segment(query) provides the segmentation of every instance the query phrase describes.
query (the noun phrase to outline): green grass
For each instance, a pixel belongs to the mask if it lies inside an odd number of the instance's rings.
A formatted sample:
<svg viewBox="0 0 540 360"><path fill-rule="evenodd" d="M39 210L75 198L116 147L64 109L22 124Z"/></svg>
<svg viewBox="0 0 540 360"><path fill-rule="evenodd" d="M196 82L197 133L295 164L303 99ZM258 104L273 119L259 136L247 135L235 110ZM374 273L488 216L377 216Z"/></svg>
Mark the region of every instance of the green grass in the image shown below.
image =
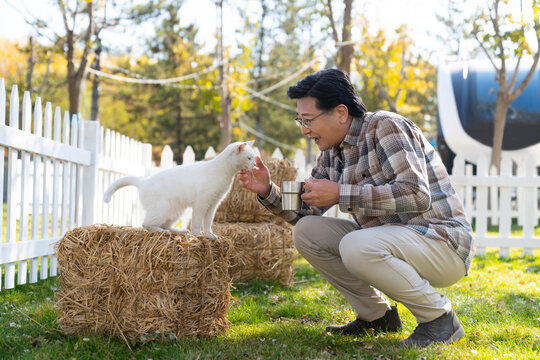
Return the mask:
<svg viewBox="0 0 540 360"><path fill-rule="evenodd" d="M486 257L475 258L470 275L451 287L442 290L451 299L468 336L456 344L431 346L425 349L403 348L395 347L397 342L411 333L416 325L414 317L399 304L399 311L404 323L404 332L397 334L364 335L356 337L327 335L324 331L325 325L349 321L354 315L341 296L304 260L300 259L294 264L296 284L292 287L284 287L274 283L255 281L248 284L235 284L229 319L233 323L223 335L207 338L186 338L165 342L131 342L131 351L122 340L103 336L64 336L58 330L54 305L54 292L59 286L55 278L0 292L0 359L258 359L522 359L539 358L540 349L540 257L517 257L513 251L509 259L499 259L491 250Z"/></svg>

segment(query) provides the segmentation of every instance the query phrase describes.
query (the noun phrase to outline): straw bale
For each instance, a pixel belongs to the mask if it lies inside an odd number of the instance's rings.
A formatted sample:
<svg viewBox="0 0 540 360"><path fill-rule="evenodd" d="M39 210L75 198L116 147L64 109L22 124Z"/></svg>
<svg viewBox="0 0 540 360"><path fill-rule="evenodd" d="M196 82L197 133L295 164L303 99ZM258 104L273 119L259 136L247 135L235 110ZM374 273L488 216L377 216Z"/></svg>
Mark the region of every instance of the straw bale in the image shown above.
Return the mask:
<svg viewBox="0 0 540 360"><path fill-rule="evenodd" d="M249 222L253 223L266 222L273 222L283 226L289 227L289 224L279 217L271 213L260 204L257 199L256 194L242 187L237 179L235 178L232 189L217 209L214 220L217 222ZM297 170L291 161L284 159L267 158L262 160L268 168L273 182L279 185L283 181L287 181L296 180Z"/></svg>
<svg viewBox="0 0 540 360"><path fill-rule="evenodd" d="M292 264L297 257L297 253L292 240L292 230L288 227L284 227L271 223L214 223L213 228L216 234L230 238L233 244L233 249L230 262L229 274L234 282L246 282L256 278L264 280L277 281L282 284L289 286L293 284L293 275Z"/></svg>
<svg viewBox="0 0 540 360"><path fill-rule="evenodd" d="M60 290L55 294L59 328L66 334L106 334L127 339L138 339L142 336L159 333L164 338L196 335L209 336L225 331L229 324L227 319L230 297L230 279L228 272L231 243L229 239L221 237L213 241L202 237L196 237L189 234L174 234L163 231L150 231L140 228L97 225L88 227L77 228L69 232L58 242L56 250L60 272Z"/></svg>

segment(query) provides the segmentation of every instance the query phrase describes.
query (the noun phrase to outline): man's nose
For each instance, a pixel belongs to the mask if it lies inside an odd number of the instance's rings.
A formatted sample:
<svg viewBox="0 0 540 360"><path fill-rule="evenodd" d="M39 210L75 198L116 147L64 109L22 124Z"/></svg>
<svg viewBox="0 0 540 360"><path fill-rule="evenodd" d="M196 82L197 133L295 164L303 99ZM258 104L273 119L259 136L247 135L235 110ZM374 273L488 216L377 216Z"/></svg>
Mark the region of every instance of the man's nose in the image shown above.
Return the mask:
<svg viewBox="0 0 540 360"><path fill-rule="evenodd" d="M302 135L306 135L310 133L311 131L310 129L304 126L302 126L300 127Z"/></svg>

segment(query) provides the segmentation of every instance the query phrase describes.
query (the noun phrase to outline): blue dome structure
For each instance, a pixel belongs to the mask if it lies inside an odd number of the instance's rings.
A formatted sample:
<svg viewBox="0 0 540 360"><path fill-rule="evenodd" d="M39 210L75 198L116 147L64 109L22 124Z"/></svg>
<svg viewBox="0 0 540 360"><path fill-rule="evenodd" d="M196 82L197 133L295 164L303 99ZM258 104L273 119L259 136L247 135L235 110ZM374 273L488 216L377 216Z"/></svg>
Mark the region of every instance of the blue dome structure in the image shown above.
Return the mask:
<svg viewBox="0 0 540 360"><path fill-rule="evenodd" d="M497 94L499 88L496 78L496 73L489 60L450 64L438 67L438 105L439 111L437 144L439 152L450 173L454 156L459 155L469 162L474 164L479 155L483 153L491 155L494 127L494 117ZM516 159L532 154L536 165L540 167L540 67L538 67L531 80L521 95L510 105L507 115L502 147L504 152ZM524 63L519 69L516 84L519 85L532 65ZM508 64L507 68L510 76L514 68L513 64Z"/></svg>

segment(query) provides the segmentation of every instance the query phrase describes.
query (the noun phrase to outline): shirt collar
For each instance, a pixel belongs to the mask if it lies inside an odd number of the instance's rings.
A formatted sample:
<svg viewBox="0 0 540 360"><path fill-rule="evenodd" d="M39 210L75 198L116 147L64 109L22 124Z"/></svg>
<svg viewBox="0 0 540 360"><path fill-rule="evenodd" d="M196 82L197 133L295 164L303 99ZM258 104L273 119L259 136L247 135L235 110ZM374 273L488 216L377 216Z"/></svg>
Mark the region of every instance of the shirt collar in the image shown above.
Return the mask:
<svg viewBox="0 0 540 360"><path fill-rule="evenodd" d="M340 144L333 147L332 150L333 155L338 155L341 151L341 150L350 145L355 146L359 145L359 139L366 114L361 117L353 117L350 127L342 142Z"/></svg>

